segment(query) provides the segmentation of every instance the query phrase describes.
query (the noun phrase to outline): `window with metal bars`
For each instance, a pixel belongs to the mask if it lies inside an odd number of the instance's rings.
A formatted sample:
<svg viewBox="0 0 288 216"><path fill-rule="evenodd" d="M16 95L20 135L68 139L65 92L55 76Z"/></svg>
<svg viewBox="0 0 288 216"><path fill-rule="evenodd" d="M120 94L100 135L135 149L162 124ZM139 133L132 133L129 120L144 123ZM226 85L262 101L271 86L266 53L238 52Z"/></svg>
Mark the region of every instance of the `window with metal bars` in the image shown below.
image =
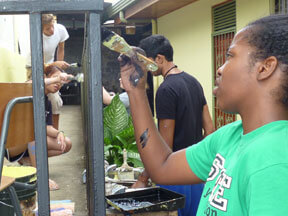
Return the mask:
<svg viewBox="0 0 288 216"><path fill-rule="evenodd" d="M275 0L275 13L278 14L280 13L281 14L285 13L286 15L288 12L288 0Z"/></svg>
<svg viewBox="0 0 288 216"><path fill-rule="evenodd" d="M236 29L236 7L235 0L231 1L228 1L223 4L215 6L212 9L213 31L212 35L213 39L213 70L214 68L213 77L215 81L217 69L223 65L226 60L226 52L230 45L234 36ZM215 128L217 129L224 125L232 122L236 120L236 115L230 114L225 113L221 111L217 105L217 99L218 98L214 97L214 109L213 111Z"/></svg>
<svg viewBox="0 0 288 216"><path fill-rule="evenodd" d="M216 32L226 30L230 28L235 28L236 24L236 5L235 0L231 1L229 1L223 4L215 6L212 9L213 29L214 34Z"/></svg>

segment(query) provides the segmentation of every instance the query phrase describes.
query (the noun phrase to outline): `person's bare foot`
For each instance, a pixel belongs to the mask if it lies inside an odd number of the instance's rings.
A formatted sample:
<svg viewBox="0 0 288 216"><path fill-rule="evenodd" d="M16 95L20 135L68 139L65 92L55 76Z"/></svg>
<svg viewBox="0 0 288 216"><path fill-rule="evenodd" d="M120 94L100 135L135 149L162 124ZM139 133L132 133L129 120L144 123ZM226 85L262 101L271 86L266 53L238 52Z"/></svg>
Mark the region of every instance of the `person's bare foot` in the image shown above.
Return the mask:
<svg viewBox="0 0 288 216"><path fill-rule="evenodd" d="M50 179L49 180L49 190L52 191L59 190L59 188L58 184L54 181Z"/></svg>

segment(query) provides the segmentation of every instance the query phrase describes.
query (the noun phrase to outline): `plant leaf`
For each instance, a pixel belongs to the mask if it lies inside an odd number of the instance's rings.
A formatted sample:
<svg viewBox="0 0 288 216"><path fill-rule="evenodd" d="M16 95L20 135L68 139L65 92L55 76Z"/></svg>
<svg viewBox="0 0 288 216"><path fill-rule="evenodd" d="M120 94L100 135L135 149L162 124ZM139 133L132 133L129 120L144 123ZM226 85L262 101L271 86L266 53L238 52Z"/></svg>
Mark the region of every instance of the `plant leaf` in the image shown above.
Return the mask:
<svg viewBox="0 0 288 216"><path fill-rule="evenodd" d="M133 164L133 167L144 167L144 166L141 160L140 160L133 158L128 158L127 161Z"/></svg>
<svg viewBox="0 0 288 216"><path fill-rule="evenodd" d="M120 101L119 97L118 93L112 100L111 104L103 109L103 118L104 128L107 127L111 131L112 135L112 137L116 136L118 134L128 126L129 122L129 117L125 107L123 103Z"/></svg>
<svg viewBox="0 0 288 216"><path fill-rule="evenodd" d="M104 127L104 144L107 145L111 144L112 142L112 137L113 139L111 132L108 127Z"/></svg>
<svg viewBox="0 0 288 216"><path fill-rule="evenodd" d="M123 146L126 146L128 145L127 141L122 137L119 135L114 136L121 142ZM125 148L126 147L124 147L124 148Z"/></svg>
<svg viewBox="0 0 288 216"><path fill-rule="evenodd" d="M127 146L127 145L131 145L129 144L135 142L134 131L133 125L132 127L127 128L119 133L119 134L114 137L113 138L112 142L114 143L116 140L114 139L116 139L121 142L124 148L128 147Z"/></svg>
<svg viewBox="0 0 288 216"><path fill-rule="evenodd" d="M109 155L109 149L113 148L113 146L111 145L105 145L104 148L104 152L106 155L107 151Z"/></svg>
<svg viewBox="0 0 288 216"><path fill-rule="evenodd" d="M127 152L127 157L130 158L141 160L140 155L139 153L133 152Z"/></svg>
<svg viewBox="0 0 288 216"><path fill-rule="evenodd" d="M132 153L138 153L139 155L138 149L136 143L136 141L134 141L134 142L129 144L126 149L128 149L126 150ZM139 157L140 159L140 156Z"/></svg>

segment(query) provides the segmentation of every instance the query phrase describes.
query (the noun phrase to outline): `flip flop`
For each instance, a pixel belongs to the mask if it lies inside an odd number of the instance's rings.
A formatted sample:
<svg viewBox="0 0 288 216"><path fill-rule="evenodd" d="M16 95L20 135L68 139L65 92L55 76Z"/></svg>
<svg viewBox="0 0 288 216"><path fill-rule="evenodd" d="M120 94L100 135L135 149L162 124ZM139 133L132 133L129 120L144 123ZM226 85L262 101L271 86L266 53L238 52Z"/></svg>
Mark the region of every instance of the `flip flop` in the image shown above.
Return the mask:
<svg viewBox="0 0 288 216"><path fill-rule="evenodd" d="M59 190L60 189L57 183L54 181L50 179L49 180L49 190L52 191Z"/></svg>

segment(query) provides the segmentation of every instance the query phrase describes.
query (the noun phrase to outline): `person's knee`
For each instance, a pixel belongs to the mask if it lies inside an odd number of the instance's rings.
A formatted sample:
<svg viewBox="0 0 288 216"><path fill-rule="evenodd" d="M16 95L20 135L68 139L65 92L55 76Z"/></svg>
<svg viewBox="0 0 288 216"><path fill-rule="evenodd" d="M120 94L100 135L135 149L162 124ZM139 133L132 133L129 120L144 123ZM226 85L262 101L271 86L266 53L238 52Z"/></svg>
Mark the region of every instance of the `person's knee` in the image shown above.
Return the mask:
<svg viewBox="0 0 288 216"><path fill-rule="evenodd" d="M22 145L18 145L8 148L9 155L10 157L14 157L20 154L21 154L27 150L28 146L28 144L26 143Z"/></svg>
<svg viewBox="0 0 288 216"><path fill-rule="evenodd" d="M70 151L72 147L72 143L70 139L67 137L65 137L66 147L64 151L64 153L66 153Z"/></svg>
<svg viewBox="0 0 288 216"><path fill-rule="evenodd" d="M72 144L70 143L66 143L66 147L64 151L64 153L66 153L70 151L72 147Z"/></svg>

